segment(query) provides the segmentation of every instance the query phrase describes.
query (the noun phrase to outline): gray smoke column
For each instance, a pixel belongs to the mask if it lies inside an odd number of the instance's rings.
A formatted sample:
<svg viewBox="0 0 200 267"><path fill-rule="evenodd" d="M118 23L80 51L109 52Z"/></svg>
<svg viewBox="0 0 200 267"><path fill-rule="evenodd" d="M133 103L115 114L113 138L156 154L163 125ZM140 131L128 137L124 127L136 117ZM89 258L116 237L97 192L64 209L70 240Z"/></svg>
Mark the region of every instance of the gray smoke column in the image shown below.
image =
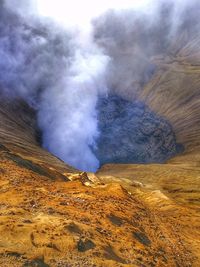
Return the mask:
<svg viewBox="0 0 200 267"><path fill-rule="evenodd" d="M199 34L199 24L200 10L198 1L148 1L151 5L134 8L134 4L125 10L110 10L93 21L88 28L73 27L69 24L67 28L59 22L37 14L37 1L13 0L0 1L0 91L10 98L21 97L37 110L38 122L43 134L43 146L51 152L69 164L82 170L93 171L99 167L99 162L94 153L97 138L101 134L98 129L98 123L96 106L99 96L105 96L109 94L115 94L131 100L137 97L138 92L151 79L156 67L152 62L150 58L167 53L182 31L188 28L191 35ZM85 6L86 11L91 6ZM70 2L68 14L70 14ZM135 3L139 1L131 1Z"/></svg>
<svg viewBox="0 0 200 267"><path fill-rule="evenodd" d="M90 34L84 35L77 30L69 33L66 29L48 19L41 18L35 15L30 4L27 6L26 1L22 1L14 13L15 1L9 1L4 4L2 2L0 24L0 53L1 59L0 66L1 70L0 75L0 85L4 93L9 97L21 97L38 110L38 122L43 134L43 146L54 154L73 166L83 170L96 170L99 165L98 161L92 152L91 147L95 145L95 139L98 135L96 112L95 108L97 100L99 94L106 94L106 87L104 77L108 59L90 38Z"/></svg>
<svg viewBox="0 0 200 267"><path fill-rule="evenodd" d="M99 166L98 161L90 149L95 145L95 140L98 136L96 108L97 99L99 94L106 93L106 87L104 81L106 63L108 58L101 54L97 47L92 44L89 44L85 47L79 46L73 58L73 61L65 75L59 80L59 84L56 86L49 87L42 96L42 102L39 111L39 125L43 132L44 147L45 147L53 153L58 156L71 165L83 170L88 170L95 171Z"/></svg>

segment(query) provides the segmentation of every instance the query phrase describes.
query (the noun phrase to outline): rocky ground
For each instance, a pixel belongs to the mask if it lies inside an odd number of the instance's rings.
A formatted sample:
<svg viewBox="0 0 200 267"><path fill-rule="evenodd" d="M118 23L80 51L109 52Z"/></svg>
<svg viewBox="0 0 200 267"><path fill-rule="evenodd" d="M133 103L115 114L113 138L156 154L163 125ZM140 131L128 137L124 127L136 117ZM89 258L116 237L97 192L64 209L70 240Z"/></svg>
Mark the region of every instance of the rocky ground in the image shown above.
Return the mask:
<svg viewBox="0 0 200 267"><path fill-rule="evenodd" d="M173 53L165 57L152 58L152 62L157 65L157 69L152 78L138 96L139 100L145 102L153 112L165 118L172 126L178 142L184 145L185 149L184 153L171 159L165 164L133 165L108 164L102 167L96 174L90 173L82 173L72 168L40 147L37 136L34 111L22 102L18 101L11 103L4 100L0 103L0 266L26 267L30 266L45 267L103 267L107 266L172 267L200 267L200 170L199 135L200 131L199 110L200 67L199 38L183 45L185 40L189 38L186 31L175 43L181 43L181 47L172 48Z"/></svg>
<svg viewBox="0 0 200 267"><path fill-rule="evenodd" d="M96 174L88 173L81 173L65 164L40 147L36 137L34 117L34 112L22 102L11 103L4 101L1 105L0 114L1 118L0 134L1 138L0 155L0 266L14 266L18 267L39 266L79 266L83 267L102 266L191 266L198 267L200 262L199 248L200 244L199 173L199 167L185 162L185 155L181 164L181 156L166 164L144 165L105 165Z"/></svg>
<svg viewBox="0 0 200 267"><path fill-rule="evenodd" d="M198 201L198 190L199 180L189 176L187 180L180 181L164 176L158 165L157 174L151 166L153 175L148 170L148 175L145 175L145 168L138 166L110 166L105 166L97 175L84 173L58 172L44 164L39 164L18 155L14 154L5 147L1 145L0 192L0 266L148 266L198 266L199 256L200 235L199 230L200 225ZM138 173L142 173L146 177L141 178ZM188 186L188 180L194 184ZM172 170L173 176L178 175Z"/></svg>

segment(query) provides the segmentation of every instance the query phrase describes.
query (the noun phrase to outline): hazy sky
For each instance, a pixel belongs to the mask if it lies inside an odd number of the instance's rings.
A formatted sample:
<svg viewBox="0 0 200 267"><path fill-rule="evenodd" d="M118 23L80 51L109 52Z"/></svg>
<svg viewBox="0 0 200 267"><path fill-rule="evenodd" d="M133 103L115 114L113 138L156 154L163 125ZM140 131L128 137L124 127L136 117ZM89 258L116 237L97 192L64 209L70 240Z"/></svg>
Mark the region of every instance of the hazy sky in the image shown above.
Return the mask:
<svg viewBox="0 0 200 267"><path fill-rule="evenodd" d="M86 0L82 1L78 0L37 0L37 6L39 14L56 19L58 21L67 26L77 25L78 26L83 26L89 22L92 18L97 16L109 9L118 9L139 8L143 6L150 8L151 6L152 0L101 0L97 1L91 0ZM156 0L153 1L156 2Z"/></svg>

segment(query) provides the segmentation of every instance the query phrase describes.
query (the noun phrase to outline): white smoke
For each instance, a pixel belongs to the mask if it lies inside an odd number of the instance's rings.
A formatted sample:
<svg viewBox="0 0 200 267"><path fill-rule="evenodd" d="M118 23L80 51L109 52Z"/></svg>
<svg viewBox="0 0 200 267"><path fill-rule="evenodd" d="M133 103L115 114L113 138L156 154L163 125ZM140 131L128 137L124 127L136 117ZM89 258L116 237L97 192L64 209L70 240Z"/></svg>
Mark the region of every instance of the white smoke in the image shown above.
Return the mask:
<svg viewBox="0 0 200 267"><path fill-rule="evenodd" d="M99 166L98 160L91 151L91 147L95 145L95 139L98 135L96 109L95 110L96 104L98 98L98 94L106 93L106 86L104 80L105 72L108 58L100 53L100 52L94 45L90 44L84 49L80 45L76 52L71 65L66 74L59 82L58 86L49 88L42 96L42 104L39 111L39 125L43 132L44 146L50 151L71 165L83 170L96 170Z"/></svg>
<svg viewBox="0 0 200 267"><path fill-rule="evenodd" d="M105 80L106 67L109 59L93 41L90 27L88 26L87 31L82 31L77 27L70 31L53 21L45 18L36 16L33 11L30 4L27 6L25 1L21 1L17 10L13 13L14 1L9 0L3 7L2 12L5 15L1 17L0 50L1 59L0 66L1 70L0 75L0 84L5 94L10 97L21 97L38 110L38 123L42 131L43 137L43 146L54 154L73 166L83 170L96 170L99 166L98 161L90 149L95 146L95 139L98 135L98 131L96 113L96 104L99 94L106 94L107 90Z"/></svg>
<svg viewBox="0 0 200 267"><path fill-rule="evenodd" d="M96 1L38 0L29 1L23 0L0 0L0 89L9 97L21 97L37 109L38 122L43 134L43 146L69 164L82 170L95 171L100 164L92 151L95 146L95 141L99 134L96 110L96 105L99 95L105 95L111 90L123 95L135 94L151 76L154 69L149 58L168 49L170 40L174 33L174 29L179 27L183 20L179 19L186 9L188 2L173 1L168 2L174 8L169 10L165 1L145 0L141 1L131 0L109 0ZM161 2L167 7L160 12ZM103 15L109 9L116 9ZM98 15L99 19L94 20Z"/></svg>

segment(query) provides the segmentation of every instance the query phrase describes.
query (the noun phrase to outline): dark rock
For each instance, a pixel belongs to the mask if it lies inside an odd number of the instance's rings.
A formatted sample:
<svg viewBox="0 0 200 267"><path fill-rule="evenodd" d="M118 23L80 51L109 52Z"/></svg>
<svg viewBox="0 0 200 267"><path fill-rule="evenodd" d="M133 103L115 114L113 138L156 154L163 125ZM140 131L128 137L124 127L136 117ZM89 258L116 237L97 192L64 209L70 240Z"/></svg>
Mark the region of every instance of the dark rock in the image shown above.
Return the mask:
<svg viewBox="0 0 200 267"><path fill-rule="evenodd" d="M117 226L121 226L123 223L122 219L112 214L108 216L109 220L115 225Z"/></svg>
<svg viewBox="0 0 200 267"><path fill-rule="evenodd" d="M1 143L0 145L0 152L9 152L9 149L3 145Z"/></svg>
<svg viewBox="0 0 200 267"><path fill-rule="evenodd" d="M55 245L57 244L50 243L46 245L48 246L47 247L55 250L60 252L60 249Z"/></svg>
<svg viewBox="0 0 200 267"><path fill-rule="evenodd" d="M85 252L92 249L96 247L96 246L93 241L89 240L82 241L84 240L80 239L77 245L79 253L80 252Z"/></svg>
<svg viewBox="0 0 200 267"><path fill-rule="evenodd" d="M163 118L153 112L141 102L130 102L118 96L109 96L106 98L100 98L97 105L98 119L98 123L100 134L97 140L94 152L96 156L99 160L101 165L107 163L162 163L183 150L183 146L176 143L176 137L170 124Z"/></svg>
<svg viewBox="0 0 200 267"><path fill-rule="evenodd" d="M151 242L147 236L143 233L139 232L134 232L133 235L140 243L146 246L148 246L152 243Z"/></svg>
<svg viewBox="0 0 200 267"><path fill-rule="evenodd" d="M66 228L69 232L74 233L81 234L82 232L80 228L74 223L70 223L69 225L65 226L65 230Z"/></svg>
<svg viewBox="0 0 200 267"><path fill-rule="evenodd" d="M14 162L19 166L23 168L25 168L34 172L40 175L48 177L52 179L54 179L54 177L38 164L34 163L31 161L23 158L18 155L17 155L10 153L7 156L8 158Z"/></svg>
<svg viewBox="0 0 200 267"><path fill-rule="evenodd" d="M42 259L38 258L40 259L35 259L31 261L27 261L23 266L24 267L49 267L51 266L47 264L43 261L45 260L41 258Z"/></svg>
<svg viewBox="0 0 200 267"><path fill-rule="evenodd" d="M109 246L105 248L105 252L106 252L104 256L106 257L104 258L111 260L124 264L126 264L126 261L122 258L120 257L114 252L112 247L110 246Z"/></svg>
<svg viewBox="0 0 200 267"><path fill-rule="evenodd" d="M6 255L11 257L20 258L24 255L23 254L16 252L7 252Z"/></svg>

